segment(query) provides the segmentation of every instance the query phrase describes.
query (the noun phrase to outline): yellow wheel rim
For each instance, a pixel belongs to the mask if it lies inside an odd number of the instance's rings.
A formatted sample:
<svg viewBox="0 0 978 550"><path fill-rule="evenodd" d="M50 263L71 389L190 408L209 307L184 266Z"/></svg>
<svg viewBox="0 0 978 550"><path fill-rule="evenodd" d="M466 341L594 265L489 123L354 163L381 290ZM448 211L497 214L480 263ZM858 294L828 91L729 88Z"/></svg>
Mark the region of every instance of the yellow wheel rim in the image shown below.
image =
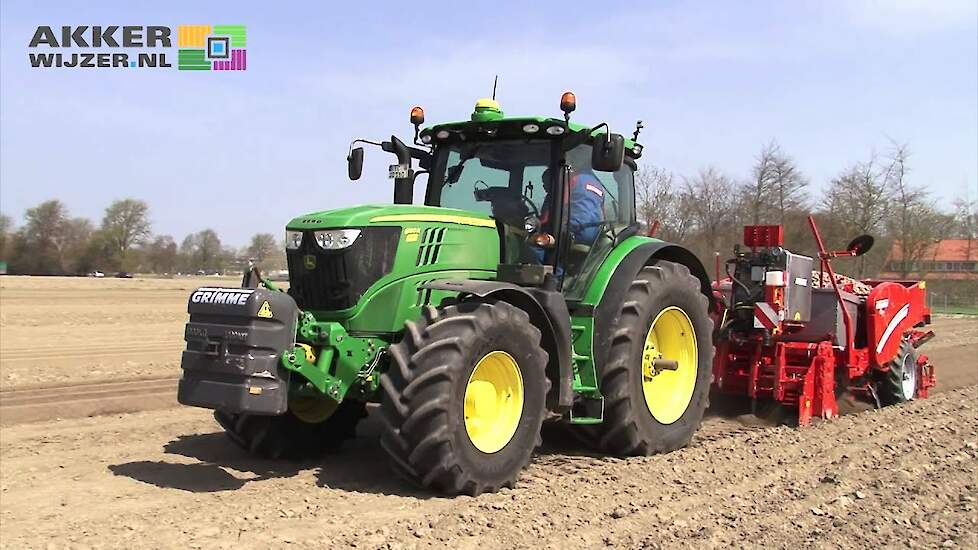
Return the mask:
<svg viewBox="0 0 978 550"><path fill-rule="evenodd" d="M522 413L524 398L522 377L518 364L512 356L502 351L493 351L484 356L476 365L469 378L464 395L464 421L467 434L470 440L477 449L488 454L494 453L505 447L516 433Z"/></svg>
<svg viewBox="0 0 978 550"><path fill-rule="evenodd" d="M290 398L288 405L289 409L295 417L304 422L312 424L317 424L323 422L333 415L340 403L331 399L308 396Z"/></svg>
<svg viewBox="0 0 978 550"><path fill-rule="evenodd" d="M647 407L654 418L661 424L670 424L678 420L685 412L692 398L697 378L698 362L697 340L693 326L688 315L679 307L667 307L656 316L647 334L642 357L642 387Z"/></svg>

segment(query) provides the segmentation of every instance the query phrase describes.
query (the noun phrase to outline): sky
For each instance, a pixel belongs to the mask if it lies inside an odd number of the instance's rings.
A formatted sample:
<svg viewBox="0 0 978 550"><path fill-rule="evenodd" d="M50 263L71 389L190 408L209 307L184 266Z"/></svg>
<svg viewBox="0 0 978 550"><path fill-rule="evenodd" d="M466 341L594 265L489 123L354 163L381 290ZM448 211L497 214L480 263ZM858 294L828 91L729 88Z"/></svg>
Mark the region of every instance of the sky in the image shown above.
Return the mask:
<svg viewBox="0 0 978 550"><path fill-rule="evenodd" d="M644 161L686 176L711 165L737 179L746 179L762 145L775 139L809 178L815 193L847 166L885 152L893 140L910 146L910 182L927 188L938 205L949 206L956 197L978 197L978 3L973 0L894 0L593 3L589 2L331 2L169 1L32 2L5 0L0 5L0 211L21 224L24 210L52 197L64 201L72 215L100 221L104 207L117 198L135 197L149 203L154 232L177 238L210 227L228 244L241 247L256 232L282 233L286 222L299 214L363 203L391 202L392 187L385 170L392 158L378 149L367 149L364 177L353 183L346 178L345 159L351 139L413 136L408 114L413 105L424 106L428 123L467 119L476 100L491 94L493 77L499 75L497 98L506 114L559 116L559 96L572 89L579 100L574 120L587 123L608 122L614 131L630 135L637 119L643 120ZM28 61L28 45L38 25L180 25L185 24L246 24L248 70L215 72L141 69L34 69Z"/></svg>

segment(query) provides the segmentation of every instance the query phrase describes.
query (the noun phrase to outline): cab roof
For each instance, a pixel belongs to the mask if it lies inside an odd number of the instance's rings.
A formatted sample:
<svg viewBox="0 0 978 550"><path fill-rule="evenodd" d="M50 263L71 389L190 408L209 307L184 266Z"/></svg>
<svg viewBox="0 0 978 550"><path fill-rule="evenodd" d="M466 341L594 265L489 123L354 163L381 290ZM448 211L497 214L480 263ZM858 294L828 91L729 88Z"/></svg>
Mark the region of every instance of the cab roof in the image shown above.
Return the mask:
<svg viewBox="0 0 978 550"><path fill-rule="evenodd" d="M566 122L562 118L524 116L508 117L495 105L485 105L481 99L471 116L471 120L442 123L425 128L419 133L422 139L433 144L471 139L476 136L492 138L547 138L554 139L568 132L588 131L591 127L574 122ZM632 139L625 137L624 144L627 156L636 159L641 157L643 146ZM592 135L599 135L608 132L605 126L592 131Z"/></svg>

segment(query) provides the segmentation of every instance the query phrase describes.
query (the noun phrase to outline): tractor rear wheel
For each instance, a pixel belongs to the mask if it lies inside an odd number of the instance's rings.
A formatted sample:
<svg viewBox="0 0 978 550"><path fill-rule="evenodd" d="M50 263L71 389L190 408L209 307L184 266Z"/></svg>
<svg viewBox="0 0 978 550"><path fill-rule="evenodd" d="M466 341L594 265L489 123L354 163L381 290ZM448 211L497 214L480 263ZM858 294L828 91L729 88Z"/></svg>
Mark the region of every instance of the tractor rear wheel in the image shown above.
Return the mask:
<svg viewBox="0 0 978 550"><path fill-rule="evenodd" d="M365 403L357 401L344 401L330 411L322 407L315 407L303 400L293 411L291 402L289 411L282 415L272 416L231 413L219 410L214 413L215 418L234 442L253 455L271 459L291 459L298 460L316 457L339 448L343 441L354 437L357 423L366 416Z"/></svg>
<svg viewBox="0 0 978 550"><path fill-rule="evenodd" d="M525 312L506 302L488 301L464 302L439 309L428 307L420 320L407 322L403 339L390 348L391 365L381 377L382 446L389 455L395 471L414 482L449 494L493 492L504 486L511 487L541 442L540 432L545 413L545 398L550 385L545 373L548 354L540 347L541 334L531 323Z"/></svg>
<svg viewBox="0 0 978 550"><path fill-rule="evenodd" d="M887 406L906 402L916 398L918 387L918 370L916 350L906 338L902 343L896 356L887 365L890 369L886 372L878 372L876 379L876 390L881 406Z"/></svg>
<svg viewBox="0 0 978 550"><path fill-rule="evenodd" d="M654 265L642 269L631 284L620 310L608 358L599 368L600 387L605 399L604 423L589 428L592 438L603 451L621 455L646 455L671 451L686 446L699 426L709 402L713 355L712 332L713 324L708 312L708 300L700 290L700 282L684 265L660 260Z"/></svg>

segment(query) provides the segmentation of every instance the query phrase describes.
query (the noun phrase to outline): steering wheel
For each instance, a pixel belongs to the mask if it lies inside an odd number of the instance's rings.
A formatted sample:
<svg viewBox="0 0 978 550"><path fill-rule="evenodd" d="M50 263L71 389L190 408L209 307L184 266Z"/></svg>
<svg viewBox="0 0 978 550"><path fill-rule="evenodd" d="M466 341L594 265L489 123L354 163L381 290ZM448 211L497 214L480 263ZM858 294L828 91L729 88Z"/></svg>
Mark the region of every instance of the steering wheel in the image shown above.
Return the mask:
<svg viewBox="0 0 978 550"><path fill-rule="evenodd" d="M473 193L477 201L484 201L491 200L487 194L490 188L488 184L482 180L476 180L473 185ZM479 184L483 184L483 188L479 189Z"/></svg>

